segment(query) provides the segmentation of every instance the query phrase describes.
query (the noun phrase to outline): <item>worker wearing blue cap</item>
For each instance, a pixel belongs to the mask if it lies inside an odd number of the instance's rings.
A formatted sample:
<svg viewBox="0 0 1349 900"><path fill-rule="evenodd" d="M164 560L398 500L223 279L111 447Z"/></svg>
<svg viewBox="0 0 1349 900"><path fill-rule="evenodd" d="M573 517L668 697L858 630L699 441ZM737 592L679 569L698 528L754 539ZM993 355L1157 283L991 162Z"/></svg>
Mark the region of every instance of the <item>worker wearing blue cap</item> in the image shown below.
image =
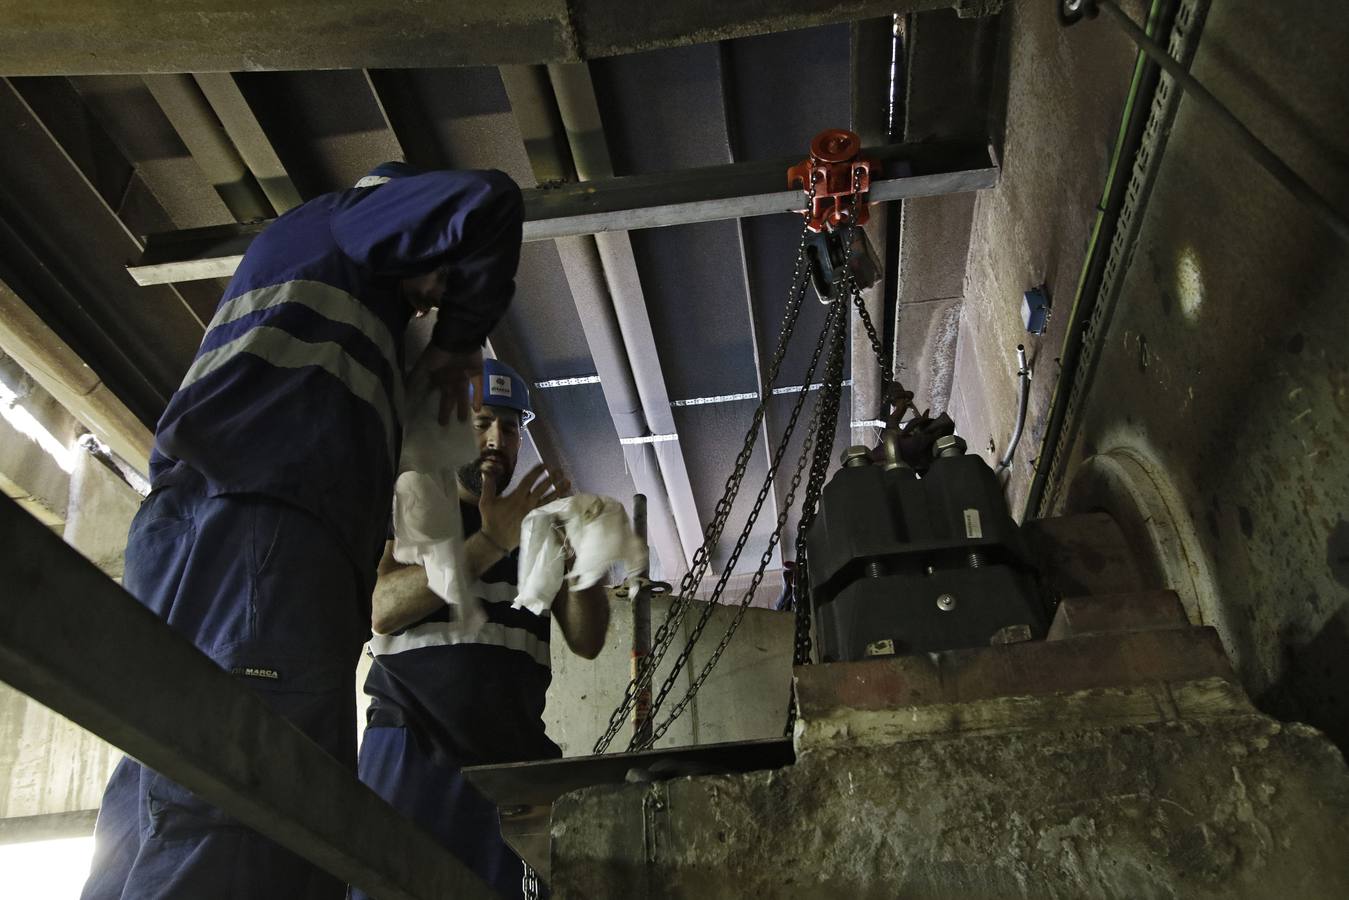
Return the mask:
<svg viewBox="0 0 1349 900"><path fill-rule="evenodd" d="M482 365L481 346L512 298L522 235L522 202L518 187L502 172L426 172L395 162L375 169L352 189L319 196L281 216L253 241L225 292L192 363L158 423L151 464L152 490L131 525L123 583L131 593L339 760L355 767L354 669L369 630L371 594L387 529L402 428L404 330L413 316L439 306L434 334L419 368L441 392L440 421L470 414L469 381ZM346 887L310 863L239 823L163 776L124 758L107 787L95 831L95 855L84 898L341 898Z"/></svg>
<svg viewBox="0 0 1349 900"><path fill-rule="evenodd" d="M419 566L399 566L388 547L375 591L370 649L374 658L364 687L371 700L359 760L359 777L397 809L429 832L504 897L541 897L534 874L502 840L496 807L461 776L459 767L559 757L559 748L546 736L542 716L550 679L550 616L515 607L521 523L529 512L569 492L568 482L552 480L541 465L526 473L509 494L519 456L523 426L533 417L526 384L512 368L489 358L473 388L481 403L472 420L480 457L458 470L458 490L465 535L466 579L483 602L488 622L474 633L460 633L451 627L451 610L428 588L426 575ZM570 650L591 660L602 650L609 617L608 598L603 586L570 592L564 587L552 604L552 616ZM353 888L353 900L367 896Z"/></svg>

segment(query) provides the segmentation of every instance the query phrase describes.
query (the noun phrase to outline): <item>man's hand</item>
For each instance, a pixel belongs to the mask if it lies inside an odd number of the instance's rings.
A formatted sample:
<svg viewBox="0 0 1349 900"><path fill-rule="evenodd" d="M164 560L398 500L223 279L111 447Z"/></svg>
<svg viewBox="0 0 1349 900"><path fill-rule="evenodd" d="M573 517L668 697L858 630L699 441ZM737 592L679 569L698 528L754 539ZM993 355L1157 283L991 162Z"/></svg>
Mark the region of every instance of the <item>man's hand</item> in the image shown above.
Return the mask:
<svg viewBox="0 0 1349 900"><path fill-rule="evenodd" d="M489 467L483 473L483 484L478 506L482 521L481 530L488 540L509 552L520 546L522 522L528 513L570 493L570 483L565 479L554 482L543 465L537 465L524 476L515 490L503 496L498 495L496 486L498 474Z"/></svg>
<svg viewBox="0 0 1349 900"><path fill-rule="evenodd" d="M472 378L481 374L483 365L482 350L476 350L452 353L432 345L426 348L414 369L411 378L413 383L422 378L427 379L441 393L441 399L438 418L441 425L449 425L451 412L455 412L459 421L467 421L471 411L477 411L481 406L481 398L470 399L470 382Z"/></svg>

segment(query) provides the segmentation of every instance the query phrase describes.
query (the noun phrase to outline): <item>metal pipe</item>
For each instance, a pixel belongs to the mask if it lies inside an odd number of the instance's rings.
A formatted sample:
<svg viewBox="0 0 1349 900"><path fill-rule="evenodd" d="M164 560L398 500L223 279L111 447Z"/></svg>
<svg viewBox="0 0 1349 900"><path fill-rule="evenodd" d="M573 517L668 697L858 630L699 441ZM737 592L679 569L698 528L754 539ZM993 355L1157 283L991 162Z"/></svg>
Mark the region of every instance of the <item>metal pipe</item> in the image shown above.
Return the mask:
<svg viewBox="0 0 1349 900"><path fill-rule="evenodd" d="M1211 113L1228 128L1232 135L1273 178L1342 239L1349 241L1349 215L1337 208L1289 166L1179 63L1159 44L1148 35L1112 0L1094 0L1097 7L1106 10L1131 40L1182 87L1188 96Z"/></svg>
<svg viewBox="0 0 1349 900"><path fill-rule="evenodd" d="M657 445L631 441L655 433L669 433L648 424L623 339L600 254L592 236L577 236L557 239L556 248L614 428L620 440L626 466L635 487L649 498L647 517L651 544L656 547L664 577L672 578L684 567L686 555L669 502ZM529 138L526 147L536 178L576 178L575 165L552 87L544 67L502 67L501 75L513 112ZM547 137L553 128L558 134Z"/></svg>
<svg viewBox="0 0 1349 900"><path fill-rule="evenodd" d="M995 468L995 474L1009 468L1014 453L1022 436L1026 418L1032 373L1027 361L1024 345L1018 344L1017 349L1018 363L1019 395L1018 408L1014 430L1007 447L1002 457Z"/></svg>
<svg viewBox="0 0 1349 900"><path fill-rule="evenodd" d="M608 314L614 318L621 337L612 349L616 357L625 360L640 403L640 412L652 434L678 433L630 240L625 232L596 233L593 240L599 258L599 273L607 284ZM566 65L549 65L549 74L577 173L583 181L612 178L614 173L588 68L582 64ZM668 560L664 575L669 581L678 561L688 564L705 537L682 450L676 441L653 445L669 506L685 556L683 561Z"/></svg>
<svg viewBox="0 0 1349 900"><path fill-rule="evenodd" d="M651 592L649 578L649 556L638 577L632 579L629 592L632 633L632 658L630 675L634 684L639 683L640 677L648 662L651 650ZM632 710L632 721L634 740L644 743L649 740L652 726L650 715L651 690L649 680L645 687L639 690ZM645 543L647 536L647 497L641 493L633 495L633 528L638 537Z"/></svg>

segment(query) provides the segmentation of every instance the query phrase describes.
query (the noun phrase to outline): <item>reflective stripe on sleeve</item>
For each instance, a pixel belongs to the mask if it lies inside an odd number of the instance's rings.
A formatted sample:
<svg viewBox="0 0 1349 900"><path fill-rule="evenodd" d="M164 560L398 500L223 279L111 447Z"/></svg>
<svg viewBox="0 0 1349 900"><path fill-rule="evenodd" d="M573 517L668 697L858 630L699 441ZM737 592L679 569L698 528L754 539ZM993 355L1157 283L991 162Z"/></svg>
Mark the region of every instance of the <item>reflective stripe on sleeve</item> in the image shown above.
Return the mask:
<svg viewBox="0 0 1349 900"><path fill-rule="evenodd" d="M277 367L294 369L312 366L322 369L340 381L350 393L372 406L384 425L390 462L396 461L396 420L389 406L388 397L380 378L349 355L345 349L335 342L306 342L282 329L260 324L237 338L198 356L186 374L179 390L184 389L222 367L238 354L245 353L258 357Z"/></svg>
<svg viewBox="0 0 1349 900"><path fill-rule="evenodd" d="M219 307L206 331L228 324L254 312L287 303L296 303L307 307L332 321L353 327L369 338L377 347L393 372L398 370L394 338L385 323L350 293L322 282L297 280L255 289L233 298Z"/></svg>
<svg viewBox="0 0 1349 900"><path fill-rule="evenodd" d="M328 284L309 280L296 280L254 289L231 299L218 308L207 329L208 334L214 328L231 323L252 313L290 303L302 305L333 322L353 327L369 339L376 347L388 366L394 380L391 392L398 421L402 421L403 405L401 377L395 339L385 323L360 301L348 292Z"/></svg>

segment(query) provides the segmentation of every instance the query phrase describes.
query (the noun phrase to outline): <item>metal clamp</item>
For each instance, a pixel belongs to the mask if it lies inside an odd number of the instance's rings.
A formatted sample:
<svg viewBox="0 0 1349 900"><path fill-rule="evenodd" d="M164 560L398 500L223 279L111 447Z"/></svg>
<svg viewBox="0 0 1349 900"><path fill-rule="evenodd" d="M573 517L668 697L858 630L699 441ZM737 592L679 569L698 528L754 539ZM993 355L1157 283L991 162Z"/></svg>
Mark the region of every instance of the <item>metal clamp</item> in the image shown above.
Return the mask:
<svg viewBox="0 0 1349 900"><path fill-rule="evenodd" d="M843 129L828 129L820 133L812 140L809 158L787 170L788 186L798 187L807 194L811 205L804 211L808 229L815 233L834 230L847 222L860 226L869 220L869 205L866 198L874 172L879 175L879 164L872 160L860 157L861 141L857 134Z"/></svg>

